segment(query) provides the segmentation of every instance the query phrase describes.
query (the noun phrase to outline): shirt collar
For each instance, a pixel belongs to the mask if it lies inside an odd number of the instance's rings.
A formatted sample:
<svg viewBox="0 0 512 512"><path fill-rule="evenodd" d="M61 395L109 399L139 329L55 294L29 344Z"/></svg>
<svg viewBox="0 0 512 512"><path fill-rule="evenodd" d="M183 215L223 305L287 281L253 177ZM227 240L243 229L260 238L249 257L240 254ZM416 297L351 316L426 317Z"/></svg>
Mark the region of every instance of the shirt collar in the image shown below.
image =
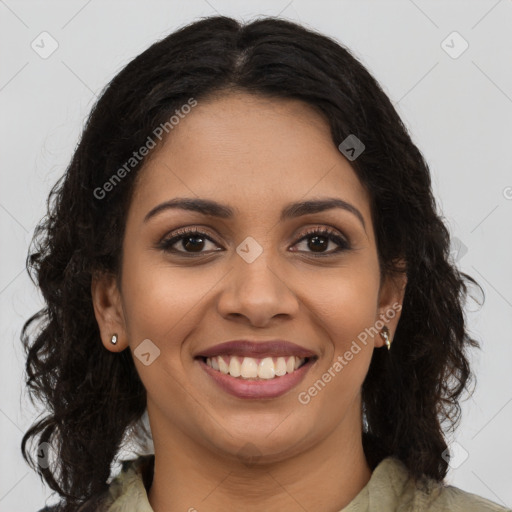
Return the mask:
<svg viewBox="0 0 512 512"><path fill-rule="evenodd" d="M147 493L153 477L154 455L145 455L132 460L124 461L121 472L110 484L107 498L102 509L108 512L154 512L149 502ZM338 512L375 512L383 510L394 510L397 502L397 498L402 494L409 479L407 468L398 458L388 457L381 461L373 471L370 479L365 486L354 498L350 503Z"/></svg>

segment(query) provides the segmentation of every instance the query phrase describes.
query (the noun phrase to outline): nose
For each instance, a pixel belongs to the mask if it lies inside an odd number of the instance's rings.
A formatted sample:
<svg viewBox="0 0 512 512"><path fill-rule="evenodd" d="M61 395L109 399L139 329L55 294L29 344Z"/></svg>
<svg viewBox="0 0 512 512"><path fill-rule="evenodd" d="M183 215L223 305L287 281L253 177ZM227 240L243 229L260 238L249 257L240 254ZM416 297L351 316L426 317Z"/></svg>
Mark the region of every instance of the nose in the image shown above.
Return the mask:
<svg viewBox="0 0 512 512"><path fill-rule="evenodd" d="M243 317L255 327L265 327L269 325L274 317L282 316L291 318L296 316L300 306L297 296L293 290L293 284L284 270L282 265L278 265L276 259L270 257L270 251L264 250L254 261L250 262L237 254L234 257L234 266L224 281L224 287L217 303L218 312L226 319Z"/></svg>

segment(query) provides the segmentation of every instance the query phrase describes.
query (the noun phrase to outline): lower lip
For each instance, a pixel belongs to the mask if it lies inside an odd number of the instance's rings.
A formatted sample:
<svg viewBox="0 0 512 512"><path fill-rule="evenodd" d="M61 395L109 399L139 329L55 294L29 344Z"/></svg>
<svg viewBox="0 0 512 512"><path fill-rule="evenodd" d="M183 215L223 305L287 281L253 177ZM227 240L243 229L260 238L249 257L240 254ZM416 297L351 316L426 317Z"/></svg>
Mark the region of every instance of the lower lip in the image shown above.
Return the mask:
<svg viewBox="0 0 512 512"><path fill-rule="evenodd" d="M233 377L229 375L213 369L201 359L197 359L200 365L207 374L226 392L239 398L250 398L254 399L275 398L284 394L299 384L304 378L316 359L311 357L303 366L289 374L271 379L265 379L253 380Z"/></svg>

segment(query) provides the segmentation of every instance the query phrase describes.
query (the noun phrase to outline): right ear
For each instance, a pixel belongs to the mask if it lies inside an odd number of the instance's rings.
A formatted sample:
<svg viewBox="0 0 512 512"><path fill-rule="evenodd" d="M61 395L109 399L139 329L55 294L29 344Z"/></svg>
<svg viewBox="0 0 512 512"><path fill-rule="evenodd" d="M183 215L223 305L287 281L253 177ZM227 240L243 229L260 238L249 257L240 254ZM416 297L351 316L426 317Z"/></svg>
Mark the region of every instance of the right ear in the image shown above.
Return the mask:
<svg viewBox="0 0 512 512"><path fill-rule="evenodd" d="M121 299L121 294L118 288L115 276L109 273L102 272L93 274L91 285L91 294L94 311L100 332L102 342L106 349L113 352L119 352L128 347L125 319ZM112 338L113 334L117 335L117 342L113 345Z"/></svg>

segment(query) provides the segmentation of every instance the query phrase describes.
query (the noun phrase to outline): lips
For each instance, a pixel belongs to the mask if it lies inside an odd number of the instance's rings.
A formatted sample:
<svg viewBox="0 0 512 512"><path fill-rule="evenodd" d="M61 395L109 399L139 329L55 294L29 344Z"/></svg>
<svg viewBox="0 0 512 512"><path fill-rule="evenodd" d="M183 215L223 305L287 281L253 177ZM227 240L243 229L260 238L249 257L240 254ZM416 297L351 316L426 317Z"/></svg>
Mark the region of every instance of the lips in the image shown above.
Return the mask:
<svg viewBox="0 0 512 512"><path fill-rule="evenodd" d="M200 358L196 358L199 366L214 383L224 392L237 398L244 399L275 399L293 390L301 382L312 367L316 359L314 358L309 359L297 369L280 377L276 377L270 380L260 379L245 379L225 374L211 367Z"/></svg>
<svg viewBox="0 0 512 512"><path fill-rule="evenodd" d="M194 357L199 363L199 367L225 392L238 398L251 399L269 399L276 398L290 391L302 381L319 356L314 352L304 347L285 340L256 341L244 340L235 340L215 345L199 352Z"/></svg>
<svg viewBox="0 0 512 512"><path fill-rule="evenodd" d="M278 339L274 340L264 341L236 340L221 343L200 351L194 356L197 358L203 358L214 357L224 355L228 356L233 355L241 357L250 357L255 358L296 356L300 358L313 358L318 356L314 352L299 345L285 340Z"/></svg>

